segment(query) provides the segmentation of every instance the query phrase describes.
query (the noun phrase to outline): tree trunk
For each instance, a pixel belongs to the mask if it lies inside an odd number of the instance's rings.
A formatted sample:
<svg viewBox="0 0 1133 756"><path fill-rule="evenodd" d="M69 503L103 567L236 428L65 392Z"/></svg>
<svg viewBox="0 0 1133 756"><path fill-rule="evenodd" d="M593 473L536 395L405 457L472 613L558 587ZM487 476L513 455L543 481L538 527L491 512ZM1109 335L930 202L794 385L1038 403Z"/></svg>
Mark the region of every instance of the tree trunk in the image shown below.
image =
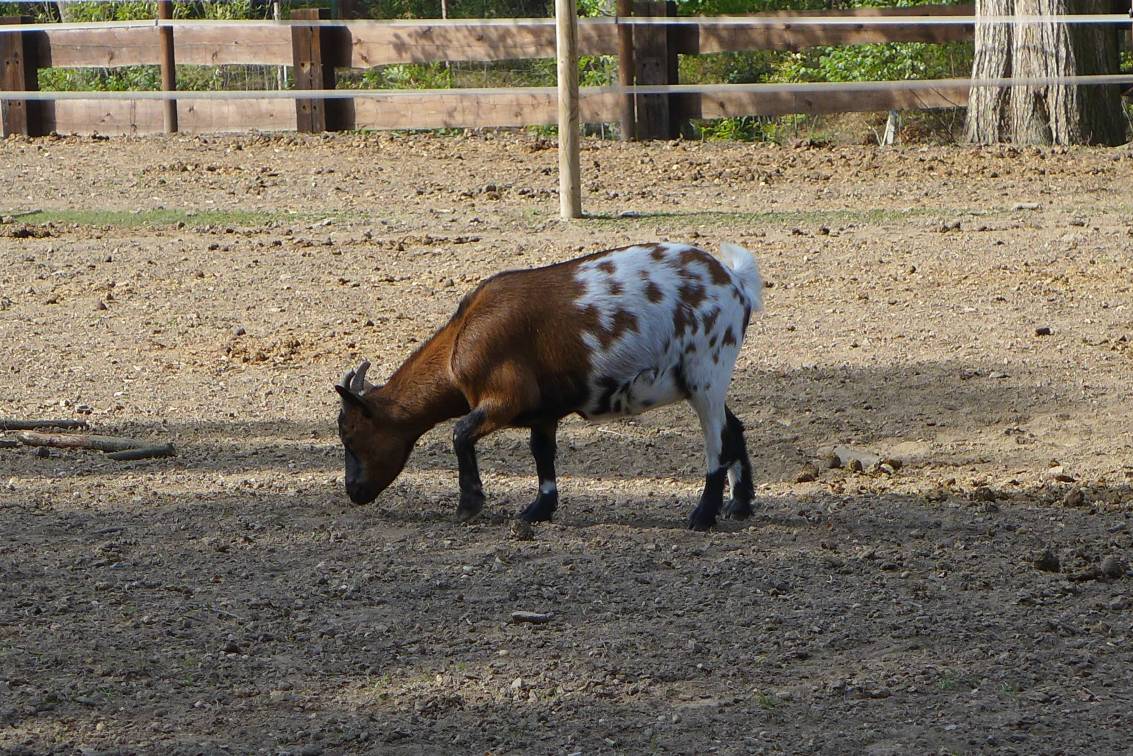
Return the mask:
<svg viewBox="0 0 1133 756"><path fill-rule="evenodd" d="M1005 107L1008 91L1000 87L972 87L969 96L966 125L966 137L969 142L979 144L992 144L1004 141L1007 137ZM1012 28L1009 24L992 24L977 20L974 43L973 79L997 79L1010 77L1012 72L1011 40ZM1014 10L1014 0L975 0L975 15L980 18L991 16L1011 16Z"/></svg>
<svg viewBox="0 0 1133 756"><path fill-rule="evenodd" d="M999 88L972 87L967 122L967 139L972 142L985 144L1008 140L1020 144L1120 144L1125 141L1126 121L1122 111L1119 86L1050 84L1012 87L1008 92ZM973 78L1045 78L1113 73L1118 70L1117 30L1107 26L1049 22L1012 26L977 23ZM1013 15L1029 16L1109 12L1110 0L977 0L977 15Z"/></svg>

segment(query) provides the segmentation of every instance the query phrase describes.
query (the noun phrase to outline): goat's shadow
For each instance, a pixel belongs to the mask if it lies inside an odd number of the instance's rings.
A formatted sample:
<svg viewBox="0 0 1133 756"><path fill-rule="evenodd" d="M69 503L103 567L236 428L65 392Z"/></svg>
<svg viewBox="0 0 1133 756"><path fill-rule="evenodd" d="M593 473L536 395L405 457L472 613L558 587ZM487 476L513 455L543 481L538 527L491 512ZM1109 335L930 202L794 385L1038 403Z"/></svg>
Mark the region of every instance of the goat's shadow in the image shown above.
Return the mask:
<svg viewBox="0 0 1133 756"><path fill-rule="evenodd" d="M851 438L862 445L885 439L934 437L944 432L974 435L989 427L1025 424L1039 408L1056 402L1061 412L1071 412L1081 400L1066 386L1037 387L1034 383L1003 377L997 366L946 361L903 366L812 367L788 369L748 368L738 373L728 403L746 424L746 440L761 480L783 480L799 465L801 451L813 456L819 447ZM337 408L333 393L328 391L324 419L178 419L159 422L126 422L100 431L176 443L179 455L174 458L133 464L130 470L190 470L226 473L279 470L297 473L340 474L341 452L334 425ZM568 417L559 431L559 475L596 480L638 480L652 476L700 478L703 441L694 414L682 404L648 413L637 418L598 425ZM101 475L122 466L91 454L64 453L36 460L22 450L0 449L22 473L55 476ZM484 471L534 475L525 431L509 430L484 438L478 446ZM409 461L408 470L447 471L456 469L446 424L422 437Z"/></svg>

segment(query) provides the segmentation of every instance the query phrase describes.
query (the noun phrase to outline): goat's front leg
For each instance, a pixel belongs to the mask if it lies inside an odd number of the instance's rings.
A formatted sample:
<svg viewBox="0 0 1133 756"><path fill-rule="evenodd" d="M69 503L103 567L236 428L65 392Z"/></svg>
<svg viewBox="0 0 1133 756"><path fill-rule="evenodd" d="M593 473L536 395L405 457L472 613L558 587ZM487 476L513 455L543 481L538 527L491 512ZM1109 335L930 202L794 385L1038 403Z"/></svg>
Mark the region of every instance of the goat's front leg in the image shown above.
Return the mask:
<svg viewBox="0 0 1133 756"><path fill-rule="evenodd" d="M535 500L519 513L518 518L527 522L536 522L551 521L558 502L555 467L557 420L543 425L533 425L531 431L530 448L535 460L540 489Z"/></svg>
<svg viewBox="0 0 1133 756"><path fill-rule="evenodd" d="M485 499L478 467L475 445L477 441L492 432L508 425L513 416L489 404L482 404L456 422L453 434L454 450L458 461L460 496L457 512L457 521L466 522L476 516L482 509Z"/></svg>
<svg viewBox="0 0 1133 756"><path fill-rule="evenodd" d="M454 427L453 439L454 449L458 463L460 496L457 512L457 521L464 522L470 520L480 512L485 502L475 449L475 443L483 435L480 431L484 423L485 413L479 408L458 420Z"/></svg>

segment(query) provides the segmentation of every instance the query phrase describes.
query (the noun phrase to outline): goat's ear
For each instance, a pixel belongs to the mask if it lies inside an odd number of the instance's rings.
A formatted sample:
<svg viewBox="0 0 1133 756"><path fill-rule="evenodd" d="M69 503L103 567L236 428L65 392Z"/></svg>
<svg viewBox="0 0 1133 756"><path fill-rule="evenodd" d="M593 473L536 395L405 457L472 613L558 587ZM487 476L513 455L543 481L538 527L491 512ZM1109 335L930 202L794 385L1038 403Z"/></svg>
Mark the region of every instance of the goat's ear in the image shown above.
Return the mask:
<svg viewBox="0 0 1133 756"><path fill-rule="evenodd" d="M342 398L345 406L354 407L362 411L365 416L369 418L373 418L373 412L371 407L367 401L363 398L346 387L341 385L336 385L335 389Z"/></svg>

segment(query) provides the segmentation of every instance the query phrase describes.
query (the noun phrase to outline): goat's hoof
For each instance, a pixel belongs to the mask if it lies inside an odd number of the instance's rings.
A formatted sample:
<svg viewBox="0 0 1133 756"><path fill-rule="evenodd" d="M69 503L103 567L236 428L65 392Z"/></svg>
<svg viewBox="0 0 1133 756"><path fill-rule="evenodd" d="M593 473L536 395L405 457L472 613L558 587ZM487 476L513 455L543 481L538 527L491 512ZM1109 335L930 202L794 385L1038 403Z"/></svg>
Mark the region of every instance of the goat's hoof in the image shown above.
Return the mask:
<svg viewBox="0 0 1133 756"><path fill-rule="evenodd" d="M544 522L548 522L552 521L556 506L556 502L545 499L541 497L534 501L521 511L517 516L518 519L528 523Z"/></svg>
<svg viewBox="0 0 1133 756"><path fill-rule="evenodd" d="M701 532L707 531L716 526L716 520L715 516L706 515L702 513L697 509L689 516L688 527L691 530Z"/></svg>
<svg viewBox="0 0 1133 756"><path fill-rule="evenodd" d="M462 497L457 509L456 514L457 521L463 523L470 521L480 513L484 504L484 498L467 498Z"/></svg>
<svg viewBox="0 0 1133 756"><path fill-rule="evenodd" d="M751 502L740 500L733 498L724 507L723 512L726 519L745 520L749 518L753 513L753 508Z"/></svg>

